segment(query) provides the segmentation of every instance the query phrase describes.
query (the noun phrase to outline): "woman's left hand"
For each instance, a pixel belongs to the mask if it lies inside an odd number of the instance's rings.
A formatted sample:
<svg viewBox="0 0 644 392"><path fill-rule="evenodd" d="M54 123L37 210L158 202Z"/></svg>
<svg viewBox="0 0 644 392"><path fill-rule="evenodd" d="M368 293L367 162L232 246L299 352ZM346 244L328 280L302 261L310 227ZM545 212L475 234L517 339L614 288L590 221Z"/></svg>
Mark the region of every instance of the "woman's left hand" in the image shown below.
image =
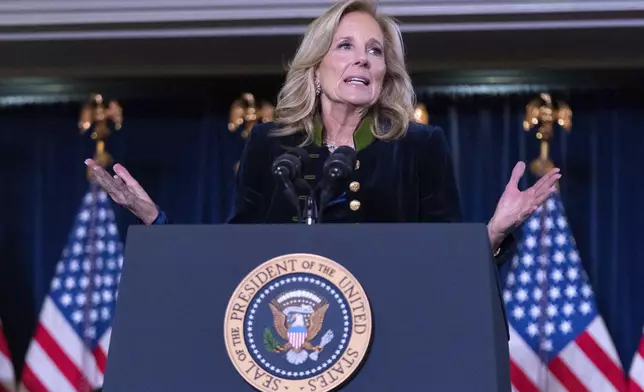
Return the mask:
<svg viewBox="0 0 644 392"><path fill-rule="evenodd" d="M531 187L523 191L519 190L518 186L520 178L523 176L525 169L525 162L518 162L515 166L512 172L511 177L497 205L494 215L488 225L488 229L494 237L499 237L498 242L523 223L540 206L556 191L556 183L561 177L558 167L551 170L541 178Z"/></svg>

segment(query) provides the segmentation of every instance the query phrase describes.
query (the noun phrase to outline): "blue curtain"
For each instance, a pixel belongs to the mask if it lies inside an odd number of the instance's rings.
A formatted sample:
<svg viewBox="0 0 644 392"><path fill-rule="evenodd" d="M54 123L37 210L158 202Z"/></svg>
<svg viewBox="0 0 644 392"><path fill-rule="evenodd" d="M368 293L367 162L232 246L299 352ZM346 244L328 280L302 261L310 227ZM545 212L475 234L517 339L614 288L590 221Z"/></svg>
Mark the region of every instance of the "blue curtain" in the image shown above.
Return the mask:
<svg viewBox="0 0 644 392"><path fill-rule="evenodd" d="M557 130L551 146L551 157L562 170L561 193L582 260L592 282L600 309L625 366L629 365L644 324L644 286L639 284L644 276L644 242L640 240L644 218L644 180L640 172L644 164L644 97L629 92L569 92L561 97L574 109L573 128L570 134ZM83 160L93 154L94 143L77 131L79 102L4 107L0 111L0 215L0 313L18 371L37 320L39 309L87 183ZM117 162L122 163L177 223L221 223L228 213L236 163L245 139L227 130L228 106L207 99L151 98L122 101L125 119L123 128L108 139L107 148ZM526 104L536 93L435 93L424 89L418 97L429 107L431 123L444 127L453 150L465 216L470 221L485 222L491 216L516 160L530 161L538 155L539 145L533 133L526 133L522 127ZM137 223L129 212L117 208L117 221L124 239L128 225ZM521 183L526 187L535 180L528 174Z"/></svg>

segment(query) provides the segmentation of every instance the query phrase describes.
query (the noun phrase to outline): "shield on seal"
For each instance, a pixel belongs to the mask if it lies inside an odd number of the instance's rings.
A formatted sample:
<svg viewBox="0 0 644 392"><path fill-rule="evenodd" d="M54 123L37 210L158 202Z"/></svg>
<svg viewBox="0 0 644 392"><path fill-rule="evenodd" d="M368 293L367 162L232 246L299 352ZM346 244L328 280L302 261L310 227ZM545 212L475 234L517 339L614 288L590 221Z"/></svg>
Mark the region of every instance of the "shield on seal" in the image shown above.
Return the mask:
<svg viewBox="0 0 644 392"><path fill-rule="evenodd" d="M289 328L287 334L288 334L289 342L295 350L299 350L305 341L306 341L307 333L306 327L298 326L294 326Z"/></svg>

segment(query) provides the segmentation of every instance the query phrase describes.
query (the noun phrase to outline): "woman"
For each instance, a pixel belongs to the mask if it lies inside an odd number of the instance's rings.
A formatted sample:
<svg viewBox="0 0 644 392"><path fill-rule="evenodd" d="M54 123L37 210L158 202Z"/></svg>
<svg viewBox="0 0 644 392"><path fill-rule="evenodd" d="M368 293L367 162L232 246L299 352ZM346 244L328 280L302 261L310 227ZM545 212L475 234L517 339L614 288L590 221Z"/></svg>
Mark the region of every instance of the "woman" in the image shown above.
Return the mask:
<svg viewBox="0 0 644 392"><path fill-rule="evenodd" d="M283 223L297 221L296 209L272 178L271 166L274 159L291 147L303 147L309 162L303 167L302 184L297 189L301 199L308 195L307 186L318 186L325 160L337 146L350 146L358 152L354 170L321 212L324 222L455 222L461 220L460 201L446 139L441 128L412 122L414 97L411 81L405 67L401 33L392 19L377 14L375 6L366 1L355 0L336 4L312 23L299 48L289 70L275 110L276 121L255 126L244 150L238 174L233 213L228 223ZM506 259L513 245L511 232L542 204L555 189L555 183L560 178L559 169L554 169L526 191L518 190L518 182L525 169L524 163L518 162L514 169L508 184L487 227L492 248L498 261ZM114 178L91 160L87 160L98 182L117 203L129 209L146 224L168 224L167 217L122 165L114 165Z"/></svg>

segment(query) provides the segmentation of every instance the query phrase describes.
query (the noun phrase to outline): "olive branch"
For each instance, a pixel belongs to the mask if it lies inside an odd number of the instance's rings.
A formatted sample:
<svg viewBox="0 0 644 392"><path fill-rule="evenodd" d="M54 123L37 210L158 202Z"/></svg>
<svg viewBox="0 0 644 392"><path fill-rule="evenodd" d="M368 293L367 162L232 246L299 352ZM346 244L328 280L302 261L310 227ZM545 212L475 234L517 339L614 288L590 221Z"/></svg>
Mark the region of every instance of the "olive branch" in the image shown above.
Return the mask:
<svg viewBox="0 0 644 392"><path fill-rule="evenodd" d="M272 352L277 352L277 348L279 347L279 343L274 336L270 328L266 327L264 332L263 337L265 347L267 351Z"/></svg>

